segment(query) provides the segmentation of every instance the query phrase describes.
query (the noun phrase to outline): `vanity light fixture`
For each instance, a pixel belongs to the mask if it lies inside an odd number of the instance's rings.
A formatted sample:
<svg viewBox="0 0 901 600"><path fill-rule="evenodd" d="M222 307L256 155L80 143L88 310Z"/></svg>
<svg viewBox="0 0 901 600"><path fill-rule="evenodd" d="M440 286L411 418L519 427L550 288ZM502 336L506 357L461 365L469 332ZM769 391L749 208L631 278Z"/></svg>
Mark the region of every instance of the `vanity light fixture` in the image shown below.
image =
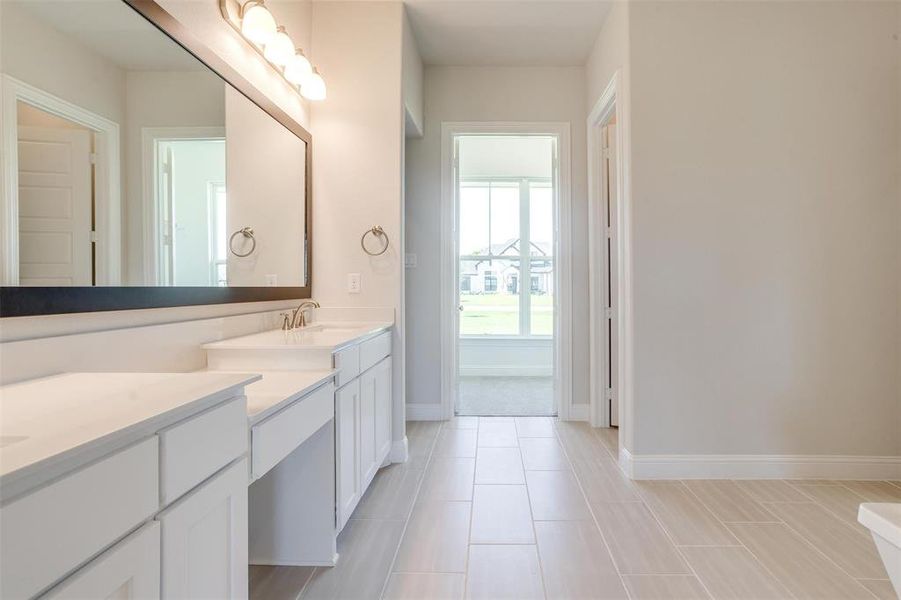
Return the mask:
<svg viewBox="0 0 901 600"><path fill-rule="evenodd" d="M317 101L326 99L326 85L320 73L313 66L300 48L296 48L284 26L279 26L262 0L219 0L220 10L225 20L237 31L307 100Z"/></svg>
<svg viewBox="0 0 901 600"><path fill-rule="evenodd" d="M295 47L293 42L286 32L284 26L279 26L275 35L264 44L264 57L275 65L284 67L295 54Z"/></svg>
<svg viewBox="0 0 901 600"><path fill-rule="evenodd" d="M301 85L300 92L302 96L311 101L320 101L325 100L327 95L325 82L322 77L315 68L312 73L306 81Z"/></svg>
<svg viewBox="0 0 901 600"><path fill-rule="evenodd" d="M251 0L242 6L240 11L241 17L241 32L245 38L258 45L265 45L277 32L277 23L272 15L260 0Z"/></svg>
<svg viewBox="0 0 901 600"><path fill-rule="evenodd" d="M297 49L296 53L291 57L285 66L284 73L285 78L290 82L302 88L305 83L314 73L313 66L300 49Z"/></svg>

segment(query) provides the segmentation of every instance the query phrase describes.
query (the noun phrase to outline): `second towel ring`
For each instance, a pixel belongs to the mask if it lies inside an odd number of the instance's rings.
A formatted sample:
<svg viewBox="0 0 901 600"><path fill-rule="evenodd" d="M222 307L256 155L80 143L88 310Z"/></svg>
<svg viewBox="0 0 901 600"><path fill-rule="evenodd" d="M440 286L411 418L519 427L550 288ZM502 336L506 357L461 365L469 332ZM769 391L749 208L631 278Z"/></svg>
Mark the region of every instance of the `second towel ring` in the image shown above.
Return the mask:
<svg viewBox="0 0 901 600"><path fill-rule="evenodd" d="M389 246L389 238L381 226L377 225L364 232L360 242L362 248L365 253L371 256L378 256L384 254L387 250ZM376 237L384 239L383 246L380 251L373 252L368 249L365 244L366 236L371 234Z"/></svg>
<svg viewBox="0 0 901 600"><path fill-rule="evenodd" d="M229 239L229 249L236 257L246 257L252 254L256 248L256 240L254 236L253 227L245 226L233 233ZM234 250L233 243L236 236L242 235L246 238L251 240L251 245L250 250L245 253L240 253Z"/></svg>

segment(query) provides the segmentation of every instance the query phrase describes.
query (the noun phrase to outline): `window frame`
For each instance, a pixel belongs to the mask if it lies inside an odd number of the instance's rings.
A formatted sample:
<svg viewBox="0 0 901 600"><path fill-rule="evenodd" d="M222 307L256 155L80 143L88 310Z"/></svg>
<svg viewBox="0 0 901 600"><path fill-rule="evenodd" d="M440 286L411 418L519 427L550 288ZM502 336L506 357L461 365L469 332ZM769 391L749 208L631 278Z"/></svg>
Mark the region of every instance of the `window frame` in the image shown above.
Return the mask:
<svg viewBox="0 0 901 600"><path fill-rule="evenodd" d="M552 203L557 204L554 177L468 177L460 180L459 185L461 189L465 187L476 188L481 184L488 188L488 204L487 208L488 228L488 254L458 254L458 264L467 261L479 262L508 261L518 265L517 270L518 286L519 334L459 334L460 339L553 339L553 334L532 334L531 285L532 272L531 263L536 257L531 254L531 188L534 183L548 184L552 191ZM519 255L501 254L493 254L491 232L491 185L496 183L509 188L511 183L519 183L519 237L517 241L519 248ZM483 294L499 294L499 273L493 270L485 272L483 283ZM552 270L557 269L557 258L552 252L556 245L556 239L551 239L552 254L540 256L542 262L549 264ZM489 272L494 274L494 290L488 291L487 281ZM530 283L528 293L524 293L523 284L526 280ZM556 207L552 205L552 215ZM459 287L458 294L464 291Z"/></svg>

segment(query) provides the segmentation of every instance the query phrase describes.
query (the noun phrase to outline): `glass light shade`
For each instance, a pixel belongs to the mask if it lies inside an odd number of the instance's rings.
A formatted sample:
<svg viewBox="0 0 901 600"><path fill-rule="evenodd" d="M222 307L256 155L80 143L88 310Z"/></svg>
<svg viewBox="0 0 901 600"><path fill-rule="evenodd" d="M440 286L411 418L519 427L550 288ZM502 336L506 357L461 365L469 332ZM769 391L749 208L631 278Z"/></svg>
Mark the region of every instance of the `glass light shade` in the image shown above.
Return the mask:
<svg viewBox="0 0 901 600"><path fill-rule="evenodd" d="M264 45L276 34L277 30L275 19L265 6L261 4L254 4L247 9L244 13L241 22L241 31L244 36L252 42L260 45Z"/></svg>
<svg viewBox="0 0 901 600"><path fill-rule="evenodd" d="M264 51L265 58L271 62L279 66L285 66L295 53L295 47L293 42L281 26L274 36L265 44Z"/></svg>
<svg viewBox="0 0 901 600"><path fill-rule="evenodd" d="M291 57L285 66L284 77L290 82L296 85L303 85L309 77L313 75L313 68L310 62L300 50L295 55Z"/></svg>
<svg viewBox="0 0 901 600"><path fill-rule="evenodd" d="M315 69L314 71L301 86L300 92L303 97L312 101L320 101L326 99L326 86L322 77Z"/></svg>

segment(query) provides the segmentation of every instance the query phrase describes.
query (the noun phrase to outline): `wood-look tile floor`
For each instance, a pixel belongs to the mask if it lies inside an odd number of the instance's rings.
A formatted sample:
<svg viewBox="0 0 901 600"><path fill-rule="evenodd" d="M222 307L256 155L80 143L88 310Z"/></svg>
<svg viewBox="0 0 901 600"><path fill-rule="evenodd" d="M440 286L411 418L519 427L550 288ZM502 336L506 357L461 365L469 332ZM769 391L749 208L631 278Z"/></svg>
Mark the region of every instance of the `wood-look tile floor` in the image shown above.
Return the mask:
<svg viewBox="0 0 901 600"><path fill-rule="evenodd" d="M856 506L863 501L901 501L901 482L777 480L631 481L618 470L616 431L542 417L459 417L451 422L408 422L410 462L381 470L339 538L340 564L332 568L252 567L250 596L256 600L311 599L578 599L805 598L823 600L854 598L896 598L868 532L856 523Z"/></svg>

